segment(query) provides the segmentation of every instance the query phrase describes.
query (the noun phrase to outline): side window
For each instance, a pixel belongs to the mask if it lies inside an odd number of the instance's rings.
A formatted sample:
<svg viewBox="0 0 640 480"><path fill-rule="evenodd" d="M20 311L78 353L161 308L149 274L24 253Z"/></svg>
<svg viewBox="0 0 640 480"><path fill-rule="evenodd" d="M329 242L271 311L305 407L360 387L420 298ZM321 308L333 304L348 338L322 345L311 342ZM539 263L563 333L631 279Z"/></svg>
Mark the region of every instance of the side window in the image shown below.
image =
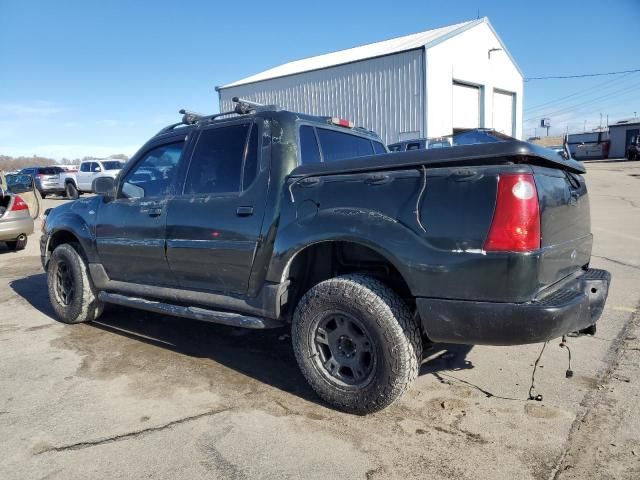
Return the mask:
<svg viewBox="0 0 640 480"><path fill-rule="evenodd" d="M321 161L320 153L313 127L307 125L300 127L300 146L301 150L300 155L300 163L302 164L317 163Z"/></svg>
<svg viewBox="0 0 640 480"><path fill-rule="evenodd" d="M129 172L123 180L121 191L123 196L127 198L141 198L161 196L167 194L175 176L179 160L184 146L184 142L178 142L157 147L147 152L141 161Z"/></svg>
<svg viewBox="0 0 640 480"><path fill-rule="evenodd" d="M93 162L91 165L91 168L92 172L101 172L102 170L102 169L101 165L97 162Z"/></svg>
<svg viewBox="0 0 640 480"><path fill-rule="evenodd" d="M392 145L388 145L389 151L393 152L397 152L401 150L401 145L400 144L396 144Z"/></svg>
<svg viewBox="0 0 640 480"><path fill-rule="evenodd" d="M317 128L317 132L322 150L324 162L329 162L349 158L364 156L373 154L373 148L369 139L367 138L324 128Z"/></svg>
<svg viewBox="0 0 640 480"><path fill-rule="evenodd" d="M224 127L214 128L202 131L196 145L191 161L184 188L184 194L208 194L231 193L239 192L240 188L242 165L248 131L252 124L243 124Z"/></svg>
<svg viewBox="0 0 640 480"><path fill-rule="evenodd" d="M243 174L242 189L245 190L252 184L256 177L258 166L258 136L259 130L258 125L254 123L252 126L248 144L246 150L246 154L244 164Z"/></svg>
<svg viewBox="0 0 640 480"><path fill-rule="evenodd" d="M382 154L387 153L387 152L383 144L379 142L375 141L372 142L373 146L375 155L376 154Z"/></svg>
<svg viewBox="0 0 640 480"><path fill-rule="evenodd" d="M408 143L407 146L406 150L408 151L412 150L416 150L420 149L420 144L418 143Z"/></svg>
<svg viewBox="0 0 640 480"><path fill-rule="evenodd" d="M91 162L85 162L84 164L83 162L80 168L80 171L83 172L89 172L90 170L90 168Z"/></svg>

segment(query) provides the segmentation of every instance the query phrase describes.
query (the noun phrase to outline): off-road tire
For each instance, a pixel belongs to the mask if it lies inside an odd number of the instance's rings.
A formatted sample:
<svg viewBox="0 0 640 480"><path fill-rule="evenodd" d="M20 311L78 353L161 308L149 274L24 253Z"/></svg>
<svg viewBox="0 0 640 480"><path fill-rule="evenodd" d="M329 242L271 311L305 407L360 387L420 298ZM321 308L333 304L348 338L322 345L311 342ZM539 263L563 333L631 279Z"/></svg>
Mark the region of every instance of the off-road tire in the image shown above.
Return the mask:
<svg viewBox="0 0 640 480"><path fill-rule="evenodd" d="M292 324L292 340L294 352L299 366L307 381L320 397L336 408L345 412L363 415L384 409L404 394L417 377L422 354L422 341L419 327L407 304L398 294L376 279L360 274L350 274L326 280L312 287L302 298L295 309ZM325 372L314 344L320 317L334 314L329 312L339 312L356 319L365 330L373 345L372 351L375 358L370 375L363 383L356 385L342 385Z"/></svg>
<svg viewBox="0 0 640 480"><path fill-rule="evenodd" d="M15 240L13 241L6 241L5 243L8 249L12 251L17 251L25 249L27 245L28 239L28 238L25 234L24 238Z"/></svg>
<svg viewBox="0 0 640 480"><path fill-rule="evenodd" d="M76 244L62 244L55 248L50 258L47 270L47 279L50 301L57 316L62 322L72 324L92 321L97 319L103 311L104 304L97 299L97 293L88 274L87 264L80 252L80 246ZM58 289L58 275L62 272L64 264L64 271L69 273L69 279L73 284L73 289L70 298L65 299Z"/></svg>
<svg viewBox="0 0 640 480"><path fill-rule="evenodd" d="M66 197L70 199L77 199L79 196L79 192L76 187L72 182L68 182L65 187L65 189Z"/></svg>

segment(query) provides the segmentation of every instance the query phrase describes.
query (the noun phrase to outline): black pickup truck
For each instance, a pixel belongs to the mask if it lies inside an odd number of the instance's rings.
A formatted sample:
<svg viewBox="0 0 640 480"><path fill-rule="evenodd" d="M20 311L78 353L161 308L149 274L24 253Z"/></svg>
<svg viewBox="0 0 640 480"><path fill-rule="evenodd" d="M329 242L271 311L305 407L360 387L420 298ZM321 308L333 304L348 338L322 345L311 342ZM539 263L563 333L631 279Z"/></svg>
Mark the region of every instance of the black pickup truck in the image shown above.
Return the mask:
<svg viewBox="0 0 640 480"><path fill-rule="evenodd" d="M234 114L202 116L186 112L182 123L167 127L140 149L115 180L106 178L96 182L99 195L62 205L47 213L40 248L53 309L64 323L94 321L109 303L246 328L268 328L291 324L294 353L305 378L322 398L341 410L362 414L383 409L403 394L418 374L425 342L507 345L541 342L575 331L593 331L604 306L610 280L609 272L589 268L592 243L588 198L582 165L543 148L483 131L484 143L390 154L375 134L334 118L314 117L239 101Z"/></svg>

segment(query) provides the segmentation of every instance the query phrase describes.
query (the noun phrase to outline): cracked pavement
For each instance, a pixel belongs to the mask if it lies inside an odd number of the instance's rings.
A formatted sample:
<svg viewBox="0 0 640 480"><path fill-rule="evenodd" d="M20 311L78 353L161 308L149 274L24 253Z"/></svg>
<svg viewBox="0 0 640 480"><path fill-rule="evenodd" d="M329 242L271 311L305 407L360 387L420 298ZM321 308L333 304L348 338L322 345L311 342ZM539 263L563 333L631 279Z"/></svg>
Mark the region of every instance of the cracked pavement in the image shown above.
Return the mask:
<svg viewBox="0 0 640 480"><path fill-rule="evenodd" d="M13 254L0 248L0 473L1 479L78 478L246 479L251 478L454 478L529 479L640 478L640 332L638 310L640 303L640 175L640 162L602 162L587 164L594 236L593 266L610 270L614 274L608 302L595 337L569 338L575 377L566 380L567 352L551 341L544 352L536 377L536 392L543 394L543 402L527 401L531 370L542 345L510 347L474 347L436 344L429 350L415 387L397 403L379 414L359 418L328 409L309 388L296 367L287 330L250 331L113 307L95 324L68 326L56 321L48 301L45 278L39 263L36 232L25 251ZM64 200L46 198L47 207Z"/></svg>

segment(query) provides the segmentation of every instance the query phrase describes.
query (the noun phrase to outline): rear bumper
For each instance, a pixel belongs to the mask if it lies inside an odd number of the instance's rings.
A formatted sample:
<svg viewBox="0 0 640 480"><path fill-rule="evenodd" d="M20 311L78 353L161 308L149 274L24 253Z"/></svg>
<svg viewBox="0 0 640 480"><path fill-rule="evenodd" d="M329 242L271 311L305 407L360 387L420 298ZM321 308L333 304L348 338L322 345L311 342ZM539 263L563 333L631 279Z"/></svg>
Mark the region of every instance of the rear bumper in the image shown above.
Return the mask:
<svg viewBox="0 0 640 480"><path fill-rule="evenodd" d="M496 345L512 345L542 342L594 325L601 315L608 293L608 289L611 278L609 271L590 269L572 276L530 302L524 303L508 303L482 302L421 298L416 299L417 305L425 332L432 341L452 343Z"/></svg>
<svg viewBox="0 0 640 480"><path fill-rule="evenodd" d="M34 224L33 219L27 215L23 217L4 219L0 219L0 241L11 241L16 240L18 236L22 234L29 235L34 232Z"/></svg>

